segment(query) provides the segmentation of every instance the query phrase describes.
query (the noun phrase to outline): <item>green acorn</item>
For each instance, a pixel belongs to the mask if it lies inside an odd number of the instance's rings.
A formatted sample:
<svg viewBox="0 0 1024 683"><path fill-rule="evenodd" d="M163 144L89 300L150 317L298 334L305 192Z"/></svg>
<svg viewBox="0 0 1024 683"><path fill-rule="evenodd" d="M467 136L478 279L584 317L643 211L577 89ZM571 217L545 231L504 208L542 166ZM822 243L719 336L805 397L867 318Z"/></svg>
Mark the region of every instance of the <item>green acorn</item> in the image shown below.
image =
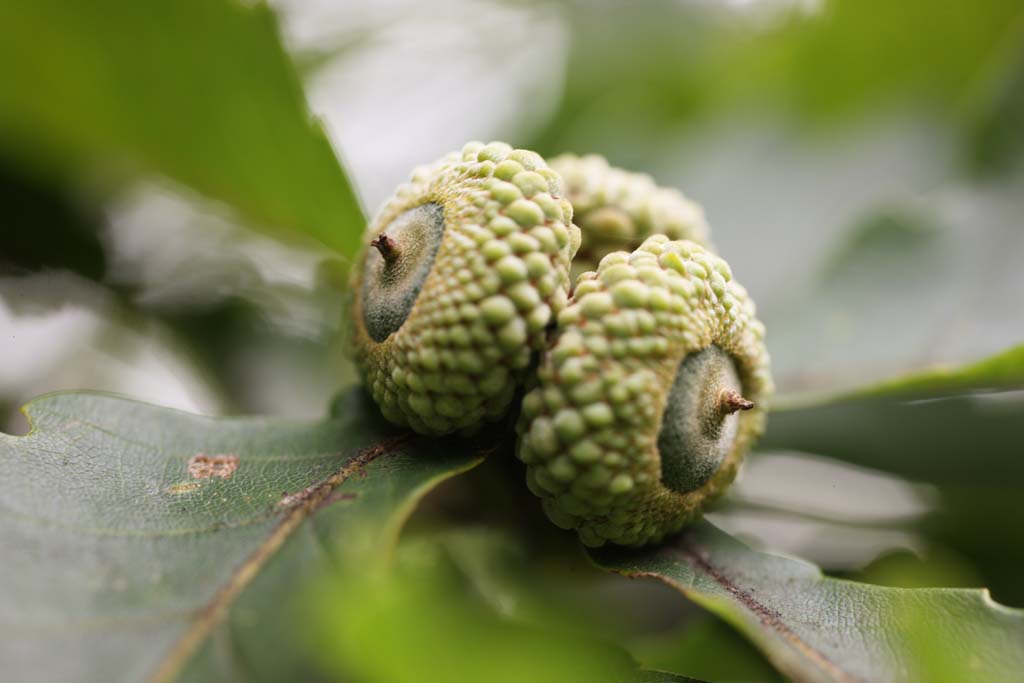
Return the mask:
<svg viewBox="0 0 1024 683"><path fill-rule="evenodd" d="M649 175L631 172L612 166L601 156L564 154L550 160L551 167L562 176L566 184L567 195L574 208L574 221L581 229L582 243L572 271L578 273L594 268L601 256L615 250L633 251L651 234L663 234L673 240L686 239L706 245L708 241L708 230L702 207L675 189L658 186Z"/></svg>
<svg viewBox="0 0 1024 683"><path fill-rule="evenodd" d="M541 498L548 516L561 527L577 529L583 542L594 547L609 541L630 547L658 540L697 518L704 506L732 482L744 453L764 428L764 400L772 388L763 327L745 290L733 280L727 263L692 241L673 241L664 235L653 235L632 253L614 252L603 257L597 270L581 275L567 307L558 315L556 335L538 370L537 385L524 397L519 426L518 456L527 466L527 481L532 491Z"/></svg>
<svg viewBox="0 0 1024 683"><path fill-rule="evenodd" d="M424 434L437 435L474 428L485 420L504 416L531 363L531 355L545 347L547 325L566 306L570 262L580 244L579 230L572 223L572 206L564 196L562 180L536 153L498 143L474 143L414 172L410 182L399 187L368 228L364 247L352 269L349 308L351 323L350 349L369 390L387 419Z"/></svg>

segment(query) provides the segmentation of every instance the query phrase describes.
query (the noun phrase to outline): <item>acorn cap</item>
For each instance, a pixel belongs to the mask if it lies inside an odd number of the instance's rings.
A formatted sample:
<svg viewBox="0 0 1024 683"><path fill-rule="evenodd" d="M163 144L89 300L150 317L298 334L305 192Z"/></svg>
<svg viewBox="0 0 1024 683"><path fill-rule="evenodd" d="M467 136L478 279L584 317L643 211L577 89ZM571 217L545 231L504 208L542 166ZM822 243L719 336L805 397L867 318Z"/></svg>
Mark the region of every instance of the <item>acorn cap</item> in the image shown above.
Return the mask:
<svg viewBox="0 0 1024 683"><path fill-rule="evenodd" d="M673 240L685 239L708 245L708 228L702 207L676 189L658 186L650 175L632 172L612 166L604 157L592 154L582 156L564 154L550 160L550 166L564 178L568 197L574 207L574 222L580 227L582 243L575 263L584 266L573 271L578 273L593 268L602 256L614 250L634 251L648 236L662 234Z"/></svg>
<svg viewBox="0 0 1024 683"><path fill-rule="evenodd" d="M705 505L724 490L733 479L744 454L764 428L764 401L772 388L763 327L745 290L733 280L727 263L692 241L673 241L662 235L653 235L632 253L615 252L603 257L596 272L582 274L568 305L558 317L556 336L540 363L536 386L524 398L520 420L518 457L527 464L527 482L553 521L564 528L575 528L586 545L600 545L608 541L633 546L655 541L696 519Z"/></svg>
<svg viewBox="0 0 1024 683"><path fill-rule="evenodd" d="M563 194L562 181L536 153L496 143L471 143L431 165L416 169L410 182L400 186L368 228L363 248L354 264L349 294L350 350L369 390L387 419L424 434L437 435L475 428L484 420L504 416L530 365L532 355L544 347L547 326L566 304L569 281L569 264L579 245L579 231L572 223L572 207Z"/></svg>

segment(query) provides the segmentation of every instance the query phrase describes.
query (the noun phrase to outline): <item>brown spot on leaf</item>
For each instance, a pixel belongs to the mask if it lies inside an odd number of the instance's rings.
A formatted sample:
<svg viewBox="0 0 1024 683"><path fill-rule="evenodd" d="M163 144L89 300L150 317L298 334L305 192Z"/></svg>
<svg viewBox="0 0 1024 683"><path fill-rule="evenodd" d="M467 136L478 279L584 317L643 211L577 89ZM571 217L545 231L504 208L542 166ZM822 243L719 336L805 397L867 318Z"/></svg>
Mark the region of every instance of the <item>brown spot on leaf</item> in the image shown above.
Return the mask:
<svg viewBox="0 0 1024 683"><path fill-rule="evenodd" d="M150 680L162 683L177 680L180 670L207 638L215 626L222 621L229 607L257 574L259 569L276 552L295 529L316 510L317 506L353 474L377 458L394 452L404 443L412 438L413 434L402 434L365 449L328 477L296 494L283 493L278 505L288 510L268 537L250 554L241 567L237 568L227 581L194 617L193 622L164 658Z"/></svg>
<svg viewBox="0 0 1024 683"><path fill-rule="evenodd" d="M237 455L229 454L207 455L199 452L188 461L188 472L194 479L202 479L215 477L225 479L230 478L238 467L239 459Z"/></svg>
<svg viewBox="0 0 1024 683"><path fill-rule="evenodd" d="M203 485L198 482L182 482L168 487L168 492L174 494L181 494L190 492L199 488Z"/></svg>

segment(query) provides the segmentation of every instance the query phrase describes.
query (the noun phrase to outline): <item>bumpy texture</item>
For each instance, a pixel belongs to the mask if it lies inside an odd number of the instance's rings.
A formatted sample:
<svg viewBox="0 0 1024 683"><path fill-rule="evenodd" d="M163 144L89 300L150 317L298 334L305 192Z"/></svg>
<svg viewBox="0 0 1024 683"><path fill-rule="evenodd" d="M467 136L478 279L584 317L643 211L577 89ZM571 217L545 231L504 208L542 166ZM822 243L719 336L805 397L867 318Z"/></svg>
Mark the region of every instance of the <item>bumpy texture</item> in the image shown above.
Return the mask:
<svg viewBox="0 0 1024 683"><path fill-rule="evenodd" d="M585 266L576 272L592 268L603 255L614 250L634 250L651 234L663 234L673 240L686 239L706 245L708 238L708 229L701 206L685 197L675 188L659 187L649 175L631 172L611 166L602 156L563 154L551 160L549 165L565 179L568 197L574 207L574 221L582 231L582 244L576 262Z"/></svg>
<svg viewBox="0 0 1024 683"><path fill-rule="evenodd" d="M524 398L519 425L519 458L527 464L528 485L543 501L548 516L561 527L577 529L585 544L597 546L609 541L624 545L639 545L657 540L696 518L705 504L731 483L747 447L763 431L763 399L770 390L768 359L763 341L764 329L745 290L733 280L727 263L695 243L654 234L632 253L615 252L603 257L597 270L581 275L568 306L559 314L557 335L540 364L537 385ZM693 490L685 491L663 475L659 443L667 403L680 370L716 380L725 391L730 381L716 356L726 359L746 398L756 403L753 410L724 415L717 427L729 420L739 421L731 430L718 430L709 441L726 444L717 467ZM695 405L706 407L707 380L690 390ZM703 353L710 361L685 362Z"/></svg>
<svg viewBox="0 0 1024 683"><path fill-rule="evenodd" d="M563 194L563 182L536 153L497 143L468 143L462 150L415 171L410 182L401 186L368 228L364 247L352 269L349 308L351 323L350 348L371 394L387 419L425 434L438 435L471 428L505 413L531 362L531 355L545 346L545 328L567 303L569 264L579 246L579 231L572 223L572 206Z"/></svg>

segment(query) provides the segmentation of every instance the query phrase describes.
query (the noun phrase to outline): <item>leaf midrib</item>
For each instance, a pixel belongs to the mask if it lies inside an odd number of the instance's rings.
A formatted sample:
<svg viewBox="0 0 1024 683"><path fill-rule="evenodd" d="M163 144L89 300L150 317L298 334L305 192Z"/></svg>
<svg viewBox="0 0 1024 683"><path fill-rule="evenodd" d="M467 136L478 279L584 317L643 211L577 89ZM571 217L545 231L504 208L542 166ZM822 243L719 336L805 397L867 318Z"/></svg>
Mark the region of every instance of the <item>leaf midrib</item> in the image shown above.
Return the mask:
<svg viewBox="0 0 1024 683"><path fill-rule="evenodd" d="M700 573L709 577L730 594L759 620L765 628L775 634L838 683L867 683L861 679L848 673L825 654L805 640L789 627L778 612L759 601L748 591L743 589L707 560L708 552L692 540L683 535L677 542L666 548L692 566ZM689 596L698 603L702 602L703 596L676 580L657 571L631 571L627 575L655 579ZM754 633L755 639L760 634Z"/></svg>
<svg viewBox="0 0 1024 683"><path fill-rule="evenodd" d="M255 577L259 570L280 547L296 528L314 513L333 491L351 476L378 458L392 452L394 448L410 440L414 435L406 433L378 443L363 449L355 456L344 463L341 468L305 491L304 499L286 512L264 541L256 547L207 603L197 611L193 622L167 653L151 678L156 683L170 683L225 614L228 608Z"/></svg>

